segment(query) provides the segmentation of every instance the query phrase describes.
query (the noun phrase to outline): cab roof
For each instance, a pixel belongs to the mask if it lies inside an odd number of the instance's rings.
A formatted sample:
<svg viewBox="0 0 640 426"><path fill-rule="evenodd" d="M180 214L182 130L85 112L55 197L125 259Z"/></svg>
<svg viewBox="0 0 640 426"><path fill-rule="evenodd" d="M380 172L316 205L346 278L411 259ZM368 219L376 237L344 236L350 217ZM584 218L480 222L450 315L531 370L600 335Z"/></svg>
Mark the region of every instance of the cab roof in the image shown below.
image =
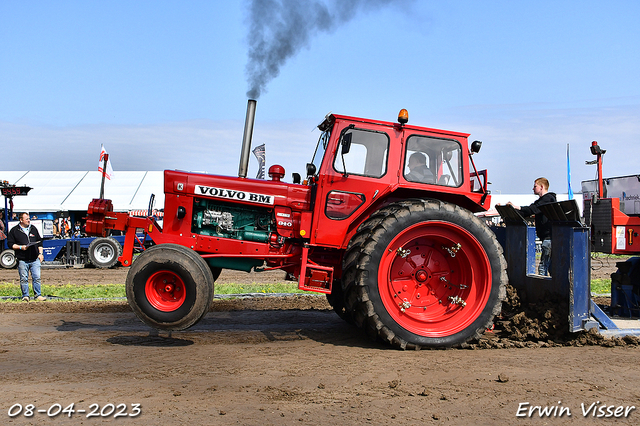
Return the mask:
<svg viewBox="0 0 640 426"><path fill-rule="evenodd" d="M407 124L403 124L378 120L369 119L351 116L335 114L328 114L324 121L317 127L321 130L323 130L323 125L327 127L337 120L342 121L359 122L393 128L401 128L423 132L435 133L440 134L466 138L470 137L470 134L439 129L425 127Z"/></svg>

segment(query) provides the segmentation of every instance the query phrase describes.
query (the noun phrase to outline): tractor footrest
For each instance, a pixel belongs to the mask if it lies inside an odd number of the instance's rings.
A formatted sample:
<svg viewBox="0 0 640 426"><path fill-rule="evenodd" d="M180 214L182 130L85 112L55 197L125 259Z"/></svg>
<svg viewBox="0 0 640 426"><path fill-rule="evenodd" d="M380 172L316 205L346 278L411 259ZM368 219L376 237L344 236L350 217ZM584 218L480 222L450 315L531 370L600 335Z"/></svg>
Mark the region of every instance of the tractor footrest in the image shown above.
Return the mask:
<svg viewBox="0 0 640 426"><path fill-rule="evenodd" d="M333 268L316 265L311 265L307 264L300 276L298 289L309 291L319 292L326 294L330 294L332 289L333 275Z"/></svg>

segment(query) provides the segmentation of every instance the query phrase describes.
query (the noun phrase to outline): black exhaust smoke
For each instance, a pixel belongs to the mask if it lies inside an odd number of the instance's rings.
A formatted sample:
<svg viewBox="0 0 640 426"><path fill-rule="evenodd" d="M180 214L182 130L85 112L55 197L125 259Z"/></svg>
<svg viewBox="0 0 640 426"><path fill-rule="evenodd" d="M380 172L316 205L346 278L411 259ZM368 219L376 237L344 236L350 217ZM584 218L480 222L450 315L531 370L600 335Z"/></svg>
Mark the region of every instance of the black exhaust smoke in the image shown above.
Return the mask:
<svg viewBox="0 0 640 426"><path fill-rule="evenodd" d="M246 95L251 99L258 99L270 81L279 75L280 67L304 47L308 46L312 36L321 32L329 33L358 15L359 11L370 12L393 3L399 3L406 10L410 1L390 0L342 0L324 1L316 0L310 1L288 0L251 0L249 12L249 20L250 24L248 61L246 71L249 87Z"/></svg>

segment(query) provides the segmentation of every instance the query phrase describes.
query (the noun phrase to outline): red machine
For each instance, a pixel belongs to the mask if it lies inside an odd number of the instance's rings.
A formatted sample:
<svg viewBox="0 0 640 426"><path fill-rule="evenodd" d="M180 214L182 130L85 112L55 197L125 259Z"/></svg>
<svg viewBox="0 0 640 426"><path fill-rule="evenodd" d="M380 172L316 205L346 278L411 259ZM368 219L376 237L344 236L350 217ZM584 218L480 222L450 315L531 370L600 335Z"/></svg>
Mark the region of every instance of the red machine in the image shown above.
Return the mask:
<svg viewBox="0 0 640 426"><path fill-rule="evenodd" d="M127 232L120 262L130 268L126 283L128 303L143 322L160 329L178 330L190 327L205 315L213 297L214 283L222 268L250 271L281 268L289 278L297 280L301 289L325 293L338 315L399 348L453 346L478 337L500 311L507 278L503 251L491 230L472 213L487 210L489 203L486 171L477 172L471 156L481 148L479 140L468 146L467 134L407 125L408 113L403 109L396 123L331 114L318 126L322 132L311 163L307 163L305 180L294 174L293 184L284 182L285 169L276 164L269 169L269 181L246 178L256 101L249 102L238 178L165 170L164 222L162 230L152 218L135 218L123 213L114 213L111 200L95 199L90 203L86 225L87 233L104 236L114 229ZM136 229L146 231L157 245L146 250L132 263L132 252Z"/></svg>
<svg viewBox="0 0 640 426"><path fill-rule="evenodd" d="M640 240L637 236L640 232L640 188L638 176L629 176L603 179L602 170L603 156L605 152L594 140L591 147L591 152L598 157L594 161L588 163L597 165L597 180L582 182L584 202L584 214L588 224L592 224L592 251L613 254L636 254L640 252Z"/></svg>
<svg viewBox="0 0 640 426"><path fill-rule="evenodd" d="M591 147L591 153L596 156L596 160L587 163L597 165L597 180L581 182L584 200L584 214L586 222L591 228L591 251L620 255L636 255L640 253L640 175L603 178L602 169L604 151L594 140ZM618 271L612 275L611 296L611 313L618 315L640 317L640 258L634 257L626 261L617 263Z"/></svg>

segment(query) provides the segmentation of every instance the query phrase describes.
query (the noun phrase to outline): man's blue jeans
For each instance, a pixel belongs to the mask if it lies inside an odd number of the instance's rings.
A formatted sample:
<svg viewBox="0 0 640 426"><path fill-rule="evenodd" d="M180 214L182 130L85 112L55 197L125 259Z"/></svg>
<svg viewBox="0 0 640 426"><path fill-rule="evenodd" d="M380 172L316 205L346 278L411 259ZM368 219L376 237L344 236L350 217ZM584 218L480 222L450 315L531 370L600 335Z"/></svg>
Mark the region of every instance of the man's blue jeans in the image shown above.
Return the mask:
<svg viewBox="0 0 640 426"><path fill-rule="evenodd" d="M551 262L551 240L546 239L542 241L541 250L542 248L540 261L538 269L538 274L544 276L548 276L550 268Z"/></svg>
<svg viewBox="0 0 640 426"><path fill-rule="evenodd" d="M20 279L20 284L22 293L22 297L29 297L29 289L28 284L29 272L31 273L33 290L36 298L41 295L41 264L39 259L34 260L36 261L28 262L20 260L18 262L18 268Z"/></svg>

